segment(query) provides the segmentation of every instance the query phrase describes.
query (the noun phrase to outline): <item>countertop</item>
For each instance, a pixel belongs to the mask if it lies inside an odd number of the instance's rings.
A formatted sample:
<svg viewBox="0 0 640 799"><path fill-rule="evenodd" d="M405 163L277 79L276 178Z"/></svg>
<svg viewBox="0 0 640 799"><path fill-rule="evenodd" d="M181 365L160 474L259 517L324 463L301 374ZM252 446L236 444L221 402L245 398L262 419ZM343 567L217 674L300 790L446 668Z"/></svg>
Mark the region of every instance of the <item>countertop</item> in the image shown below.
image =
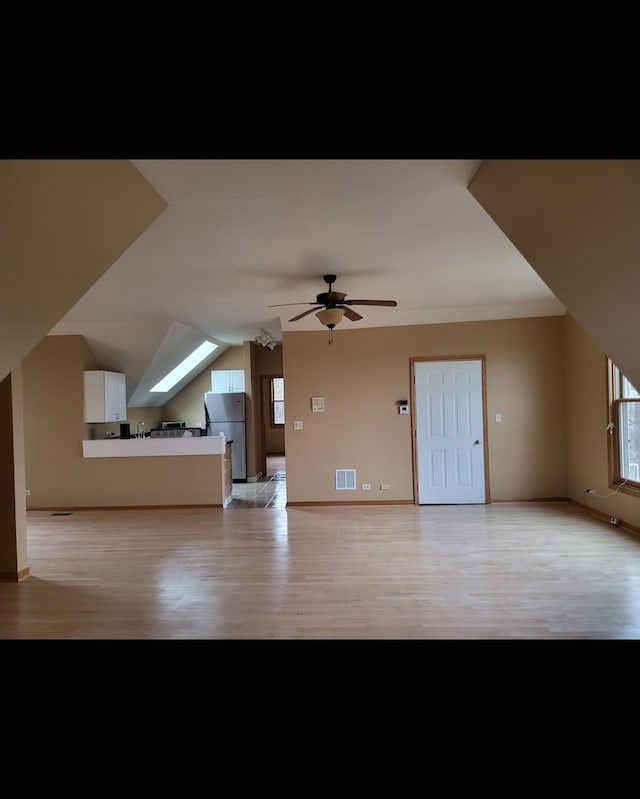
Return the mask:
<svg viewBox="0 0 640 799"><path fill-rule="evenodd" d="M227 440L222 433L218 436L199 436L175 438L146 438L82 440L83 458L145 457L150 456L220 455L225 455Z"/></svg>

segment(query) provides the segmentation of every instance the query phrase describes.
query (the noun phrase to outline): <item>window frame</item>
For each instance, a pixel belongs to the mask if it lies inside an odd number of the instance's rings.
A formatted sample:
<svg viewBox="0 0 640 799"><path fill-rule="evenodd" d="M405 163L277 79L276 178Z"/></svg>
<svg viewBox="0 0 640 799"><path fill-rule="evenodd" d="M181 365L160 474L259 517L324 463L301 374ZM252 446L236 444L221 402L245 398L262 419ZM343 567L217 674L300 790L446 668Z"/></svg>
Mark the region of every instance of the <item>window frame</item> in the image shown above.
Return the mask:
<svg viewBox="0 0 640 799"><path fill-rule="evenodd" d="M621 461L620 454L622 449L619 434L622 427L619 423L621 405L630 404L640 404L640 398L623 397L623 383L625 376L621 371L611 360L607 358L607 400L608 422L607 426L609 481L609 486L617 491L631 495L640 496L640 481L622 477L621 470Z"/></svg>
<svg viewBox="0 0 640 799"><path fill-rule="evenodd" d="M284 428L286 422L284 392L284 379L282 375L269 377L270 395L270 428L280 429ZM282 393L283 397L281 401L274 398L274 380L282 380ZM275 408L276 404L281 404L284 421L280 423L275 421Z"/></svg>

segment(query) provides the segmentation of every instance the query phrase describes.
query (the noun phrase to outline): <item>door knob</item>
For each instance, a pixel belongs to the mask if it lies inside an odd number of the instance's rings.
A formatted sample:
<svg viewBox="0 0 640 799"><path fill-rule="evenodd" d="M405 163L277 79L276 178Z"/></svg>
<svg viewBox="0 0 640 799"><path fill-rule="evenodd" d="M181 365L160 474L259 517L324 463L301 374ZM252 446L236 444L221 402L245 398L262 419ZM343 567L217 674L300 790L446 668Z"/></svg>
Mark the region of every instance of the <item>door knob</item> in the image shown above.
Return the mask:
<svg viewBox="0 0 640 799"><path fill-rule="evenodd" d="M474 445L479 445L481 443L478 439L474 441Z"/></svg>

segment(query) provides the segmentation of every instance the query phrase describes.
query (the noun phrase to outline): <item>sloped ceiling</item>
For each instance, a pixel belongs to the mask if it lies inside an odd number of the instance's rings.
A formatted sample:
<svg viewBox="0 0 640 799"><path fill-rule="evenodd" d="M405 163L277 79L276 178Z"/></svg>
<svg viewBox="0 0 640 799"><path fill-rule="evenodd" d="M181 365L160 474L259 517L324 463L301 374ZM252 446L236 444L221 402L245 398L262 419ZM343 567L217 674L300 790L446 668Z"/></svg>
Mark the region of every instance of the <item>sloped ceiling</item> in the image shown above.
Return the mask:
<svg viewBox="0 0 640 799"><path fill-rule="evenodd" d="M0 266L2 277L0 300L0 380L16 367L25 356L124 253L166 206L164 200L129 161L62 160L0 160Z"/></svg>
<svg viewBox="0 0 640 799"><path fill-rule="evenodd" d="M283 331L323 329L313 313L294 323L290 319L315 303L316 295L326 290L323 274L337 274L334 289L352 298L395 299L397 308L361 307L362 321L342 321L340 329L563 314L565 308L467 188L481 162L474 160L136 160L131 163L166 202L168 206L58 322L51 334L83 334L105 368L126 372L130 402L148 404L151 377L173 368L180 330L185 341L202 336L229 347L253 340L262 328L281 341Z"/></svg>
<svg viewBox="0 0 640 799"><path fill-rule="evenodd" d="M640 295L640 160L595 160L505 160L484 162L472 181L470 190L500 227L602 351L616 363L635 386L640 386L640 350L637 343L640 333L638 302Z"/></svg>

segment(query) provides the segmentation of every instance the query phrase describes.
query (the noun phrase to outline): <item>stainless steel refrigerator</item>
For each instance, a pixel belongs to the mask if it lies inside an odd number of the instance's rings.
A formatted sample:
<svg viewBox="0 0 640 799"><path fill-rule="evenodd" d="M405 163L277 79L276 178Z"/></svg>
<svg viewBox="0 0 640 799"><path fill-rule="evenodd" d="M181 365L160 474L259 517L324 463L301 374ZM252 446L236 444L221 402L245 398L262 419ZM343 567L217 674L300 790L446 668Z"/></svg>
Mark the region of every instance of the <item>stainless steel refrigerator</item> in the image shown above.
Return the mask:
<svg viewBox="0 0 640 799"><path fill-rule="evenodd" d="M205 415L207 435L217 435L224 433L226 440L232 442L232 481L237 482L247 482L246 435L246 405L244 393L225 393L205 392L204 397Z"/></svg>

